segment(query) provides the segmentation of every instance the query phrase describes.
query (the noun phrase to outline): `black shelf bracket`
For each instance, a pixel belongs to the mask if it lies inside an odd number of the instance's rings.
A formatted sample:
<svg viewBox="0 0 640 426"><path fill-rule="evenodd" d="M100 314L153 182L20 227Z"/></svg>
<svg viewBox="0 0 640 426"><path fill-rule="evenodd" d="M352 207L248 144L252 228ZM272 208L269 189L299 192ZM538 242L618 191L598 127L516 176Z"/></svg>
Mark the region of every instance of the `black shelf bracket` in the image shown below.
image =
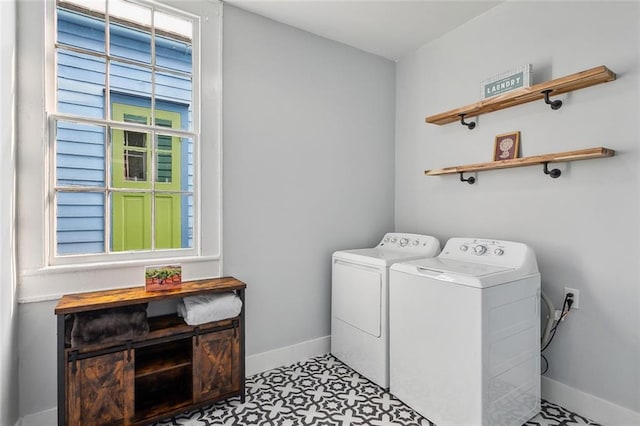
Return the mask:
<svg viewBox="0 0 640 426"><path fill-rule="evenodd" d="M554 110L558 110L562 105L563 104L561 100L557 100L551 101L549 97L549 96L552 91L553 90L549 89L541 92L543 95L544 93L544 98L545 104L550 105L551 109Z"/></svg>
<svg viewBox="0 0 640 426"><path fill-rule="evenodd" d="M465 126L467 126L470 131L476 127L476 123L474 122L465 122L464 119L466 115L467 114L459 114L460 119L460 123Z"/></svg>
<svg viewBox="0 0 640 426"><path fill-rule="evenodd" d="M548 169L548 162L544 162L543 165L543 170L544 174L548 175L552 178L557 178L561 176L561 170L555 168L551 170Z"/></svg>
<svg viewBox="0 0 640 426"><path fill-rule="evenodd" d="M460 181L462 182L466 182L471 185L475 183L476 179L472 176L465 179L463 176L463 173L465 172L460 172Z"/></svg>

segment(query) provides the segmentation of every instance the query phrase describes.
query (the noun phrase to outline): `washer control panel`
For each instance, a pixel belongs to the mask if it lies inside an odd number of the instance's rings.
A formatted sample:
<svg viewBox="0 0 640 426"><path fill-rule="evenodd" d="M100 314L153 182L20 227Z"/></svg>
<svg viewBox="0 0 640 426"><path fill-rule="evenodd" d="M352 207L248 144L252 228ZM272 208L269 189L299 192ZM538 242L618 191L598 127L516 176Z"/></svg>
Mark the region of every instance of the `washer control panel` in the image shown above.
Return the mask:
<svg viewBox="0 0 640 426"><path fill-rule="evenodd" d="M431 236L407 233L387 233L376 247L393 250L412 251L410 252L423 251L431 251L435 244L439 247L439 241Z"/></svg>
<svg viewBox="0 0 640 426"><path fill-rule="evenodd" d="M457 251L462 254L470 256L485 256L489 257L494 256L503 256L508 250L506 242L497 240L479 239L461 239L457 243L447 244L443 253L446 252Z"/></svg>
<svg viewBox="0 0 640 426"><path fill-rule="evenodd" d="M439 257L469 262L490 264L515 267L526 262L535 264L535 255L529 246L524 244L515 242L489 239L469 238L452 238L448 240Z"/></svg>

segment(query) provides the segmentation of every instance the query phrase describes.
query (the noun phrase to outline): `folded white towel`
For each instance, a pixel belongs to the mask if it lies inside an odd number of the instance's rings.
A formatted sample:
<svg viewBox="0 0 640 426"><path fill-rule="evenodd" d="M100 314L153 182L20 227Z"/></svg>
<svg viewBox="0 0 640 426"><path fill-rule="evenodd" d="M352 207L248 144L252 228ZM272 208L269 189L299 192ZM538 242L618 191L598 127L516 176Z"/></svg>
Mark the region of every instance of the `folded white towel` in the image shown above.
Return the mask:
<svg viewBox="0 0 640 426"><path fill-rule="evenodd" d="M178 304L178 315L184 318L185 322L190 325L196 325L235 317L240 314L242 307L242 302L238 296L233 292L225 292L227 293L209 294L185 297Z"/></svg>

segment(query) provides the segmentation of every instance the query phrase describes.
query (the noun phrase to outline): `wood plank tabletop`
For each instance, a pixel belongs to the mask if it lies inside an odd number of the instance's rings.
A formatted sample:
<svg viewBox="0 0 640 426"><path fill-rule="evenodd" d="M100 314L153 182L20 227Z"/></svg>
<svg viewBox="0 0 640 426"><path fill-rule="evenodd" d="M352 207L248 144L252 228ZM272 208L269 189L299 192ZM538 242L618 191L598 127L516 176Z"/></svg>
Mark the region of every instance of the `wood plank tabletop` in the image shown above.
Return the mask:
<svg viewBox="0 0 640 426"><path fill-rule="evenodd" d="M144 286L73 294L63 296L55 308L55 315L95 310L142 303L180 298L200 294L237 290L246 288L246 284L233 277L221 277L183 282L181 288L172 290L151 292L147 292Z"/></svg>

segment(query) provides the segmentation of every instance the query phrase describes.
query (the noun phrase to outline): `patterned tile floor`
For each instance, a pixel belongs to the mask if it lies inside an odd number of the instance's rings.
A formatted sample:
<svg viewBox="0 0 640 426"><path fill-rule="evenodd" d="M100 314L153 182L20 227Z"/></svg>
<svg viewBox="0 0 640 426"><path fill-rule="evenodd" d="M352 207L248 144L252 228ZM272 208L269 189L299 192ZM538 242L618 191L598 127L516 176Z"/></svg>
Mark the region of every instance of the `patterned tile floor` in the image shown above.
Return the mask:
<svg viewBox="0 0 640 426"><path fill-rule="evenodd" d="M301 425L336 426L434 426L432 422L424 418L384 390L361 376L331 355L327 354L289 366L275 369L248 378L246 384L246 402L241 404L239 398L234 398L157 423L153 426L170 426L174 425L191 426L296 426ZM529 421L525 426L542 426L597 425L593 421L543 400L541 413Z"/></svg>

